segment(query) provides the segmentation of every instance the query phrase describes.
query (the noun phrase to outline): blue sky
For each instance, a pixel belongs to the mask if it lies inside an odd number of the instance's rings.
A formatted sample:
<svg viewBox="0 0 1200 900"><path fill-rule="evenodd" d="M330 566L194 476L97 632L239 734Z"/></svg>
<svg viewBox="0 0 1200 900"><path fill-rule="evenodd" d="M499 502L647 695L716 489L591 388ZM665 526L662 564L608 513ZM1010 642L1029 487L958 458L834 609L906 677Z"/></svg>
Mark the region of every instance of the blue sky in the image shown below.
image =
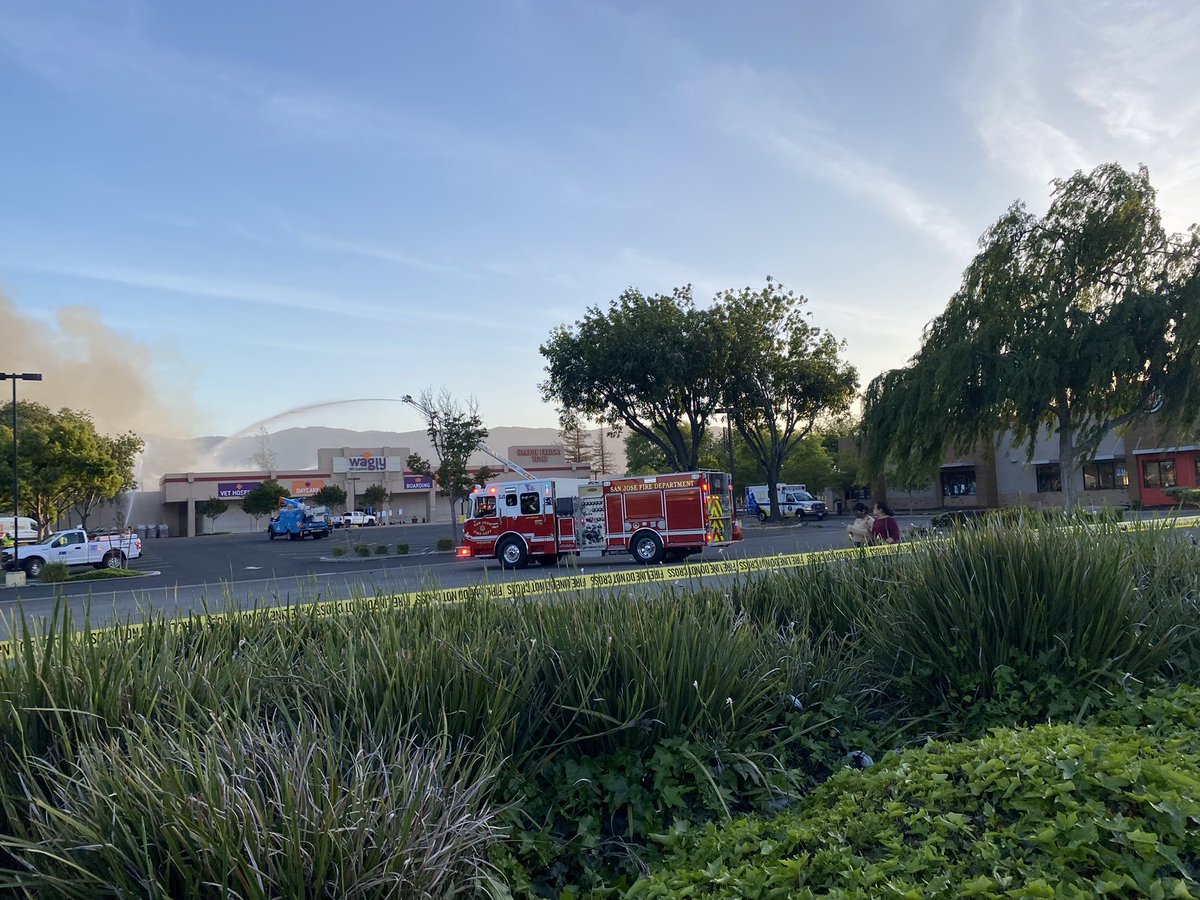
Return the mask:
<svg viewBox="0 0 1200 900"><path fill-rule="evenodd" d="M692 282L699 300L773 276L810 299L814 322L844 339L864 382L916 352L923 325L946 305L982 231L1017 198L1044 210L1050 179L1110 161L1148 165L1169 227L1180 230L1200 217L1200 5L1190 2L633 3L629 2L328 3L299 0L199 4L124 0L0 0L0 294L11 324L0 333L4 367L46 369L38 400L80 406L79 371L126 369L125 387L148 398L103 411L102 426L228 434L295 407L361 397L395 397L430 386L476 397L487 424L553 426L557 417L537 395L544 362L536 349L552 329L633 286L650 293ZM410 430L420 423L403 405L371 403L322 410L274 423Z"/></svg>

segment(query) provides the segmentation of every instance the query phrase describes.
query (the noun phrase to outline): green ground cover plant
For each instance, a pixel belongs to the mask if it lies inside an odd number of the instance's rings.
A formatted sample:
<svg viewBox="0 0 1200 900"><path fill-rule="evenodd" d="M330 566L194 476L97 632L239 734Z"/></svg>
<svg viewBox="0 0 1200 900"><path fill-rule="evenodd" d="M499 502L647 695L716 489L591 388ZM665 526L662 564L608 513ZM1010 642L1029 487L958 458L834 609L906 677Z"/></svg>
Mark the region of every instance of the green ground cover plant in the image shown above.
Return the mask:
<svg viewBox="0 0 1200 900"><path fill-rule="evenodd" d="M187 885L231 885L245 896L270 896L309 872L312 895L345 895L348 873L356 873L355 897L395 897L398 876L355 832L330 825L341 814L373 820L390 858L443 873L437 882L405 881L404 896L496 895L616 897L636 883L677 837L711 823L809 808L855 750L891 763L938 737L948 749L995 737L989 729L1044 724L1109 730L1161 728L1160 742L1171 739L1190 708L1180 694L1146 693L1155 683L1195 682L1200 553L1167 532L1123 534L1110 528L1009 530L995 526L920 545L703 587L686 583L638 593L580 593L504 602L418 603L404 610L365 596L339 615L300 607L281 617L268 610L97 632L61 611L47 620L16 621L17 657L0 671L0 850L4 885L23 896L139 896ZM369 811L355 806L382 784L406 784L418 758L432 777L415 792L390 790ZM256 844L243 833L252 820L263 833ZM219 786L224 814L209 814ZM235 866L232 847L250 847Z"/></svg>
<svg viewBox="0 0 1200 900"><path fill-rule="evenodd" d="M630 898L734 897L779 898L827 896L860 897L1188 897L1200 890L1200 733L1194 726L1200 693L1189 687L1180 700L1193 724L1156 730L1127 726L1040 725L1030 729L999 729L980 740L958 743L933 742L920 749L890 755L871 769L838 773L783 816L709 825L693 833L667 833L660 840L674 852L661 872L640 881L625 895Z"/></svg>

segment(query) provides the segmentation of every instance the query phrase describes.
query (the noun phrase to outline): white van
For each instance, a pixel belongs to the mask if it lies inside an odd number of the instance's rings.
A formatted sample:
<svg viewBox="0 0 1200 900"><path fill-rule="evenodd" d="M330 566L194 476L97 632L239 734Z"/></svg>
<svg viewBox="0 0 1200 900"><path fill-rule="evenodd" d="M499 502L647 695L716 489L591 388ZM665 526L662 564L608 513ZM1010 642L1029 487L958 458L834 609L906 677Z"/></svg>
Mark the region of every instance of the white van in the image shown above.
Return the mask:
<svg viewBox="0 0 1200 900"><path fill-rule="evenodd" d="M785 517L795 517L802 520L812 517L819 521L825 518L827 511L825 503L812 496L806 489L805 485L790 485L781 483L776 485L780 514ZM756 485L745 488L745 507L748 515L756 515L761 521L765 521L769 514L769 494L767 485Z"/></svg>
<svg viewBox="0 0 1200 900"><path fill-rule="evenodd" d="M16 527L14 531L12 516L0 516L0 530L20 543L28 543L38 540L39 532L36 520L28 517L16 516Z"/></svg>

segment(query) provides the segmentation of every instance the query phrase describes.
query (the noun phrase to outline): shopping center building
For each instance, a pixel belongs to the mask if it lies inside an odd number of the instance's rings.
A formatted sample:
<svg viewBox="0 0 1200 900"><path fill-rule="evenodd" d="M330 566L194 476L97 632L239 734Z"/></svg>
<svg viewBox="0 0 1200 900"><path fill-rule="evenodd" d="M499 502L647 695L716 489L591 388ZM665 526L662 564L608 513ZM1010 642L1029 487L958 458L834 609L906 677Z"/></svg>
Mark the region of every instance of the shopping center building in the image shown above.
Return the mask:
<svg viewBox="0 0 1200 900"><path fill-rule="evenodd" d="M1063 507L1063 477L1073 477L1080 505L1087 507L1121 507L1152 508L1173 506L1178 502L1167 492L1171 487L1200 487L1200 436L1195 432L1170 434L1162 432L1152 418L1119 434L1110 433L1078 471L1065 474L1058 460L1058 434L1047 431L1036 444L1031 459L1025 445L1015 446L1007 438L979 447L971 454L946 457L932 483L911 491L888 485L886 480L848 493L843 505L859 499L882 498L898 509L917 510L1011 507Z"/></svg>
<svg viewBox="0 0 1200 900"><path fill-rule="evenodd" d="M439 496L433 480L405 469L411 450L406 447L344 447L319 449L315 469L169 473L160 478L158 522L163 523L168 534L192 536L213 531L244 533L262 530L266 526L241 510L241 499L268 479L278 482L292 498L309 498L328 485L340 486L347 494L346 509L363 509L362 496L373 485L383 486L388 499L373 511L381 524L392 524L446 521L451 517L448 498ZM535 477L590 477L588 465L568 462L560 445L509 446L507 458ZM523 477L479 452L470 461L475 472L485 465L493 472L491 481L512 481ZM204 519L197 511L197 505L214 498L225 501L230 508L215 520ZM139 513L142 518L156 514L143 506Z"/></svg>

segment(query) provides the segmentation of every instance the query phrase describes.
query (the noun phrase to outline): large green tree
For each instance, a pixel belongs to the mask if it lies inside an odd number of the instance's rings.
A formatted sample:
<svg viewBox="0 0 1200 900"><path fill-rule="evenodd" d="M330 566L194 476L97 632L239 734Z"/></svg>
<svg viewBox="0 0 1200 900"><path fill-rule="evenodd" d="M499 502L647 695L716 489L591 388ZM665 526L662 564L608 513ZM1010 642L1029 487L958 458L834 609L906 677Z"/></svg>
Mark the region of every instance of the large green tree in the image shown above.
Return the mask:
<svg viewBox="0 0 1200 900"><path fill-rule="evenodd" d="M728 365L728 346L722 317L710 309L696 308L690 286L674 290L672 294L646 296L631 287L604 310L593 305L575 325L556 327L539 350L546 359L548 378L540 387L545 400L563 409L574 410L610 427L622 426L661 450L668 470L686 471L698 468L701 445L709 420L719 403Z"/></svg>
<svg viewBox="0 0 1200 900"><path fill-rule="evenodd" d="M810 435L821 421L843 415L853 400L859 383L856 369L840 358L845 348L833 335L810 324L805 300L768 276L763 287L727 291L718 296L718 309L727 323L726 330L735 363L729 367L724 396L738 432L759 463L768 485L772 520L780 518L776 484L782 480L784 466L797 447Z"/></svg>
<svg viewBox="0 0 1200 900"><path fill-rule="evenodd" d="M77 485L77 492L71 506L79 516L81 526L86 529L91 515L102 504L116 502L121 495L136 488L137 484L134 474L137 458L144 447L144 441L132 432L115 436L98 435L92 455L81 463L82 473Z"/></svg>
<svg viewBox="0 0 1200 900"><path fill-rule="evenodd" d="M134 487L136 459L143 446L142 440L131 433L112 437L97 433L89 413L62 408L56 412L37 402L19 401L17 405L18 454L17 469L21 515L29 515L38 521L43 534L75 506L84 518L101 502L115 499L121 492ZM0 452L0 504L12 497L13 474L11 456ZM10 402L0 409L0 447L12 447L12 407Z"/></svg>
<svg viewBox="0 0 1200 900"><path fill-rule="evenodd" d="M1131 172L1114 163L1055 182L1047 215L1038 217L1018 201L984 233L977 253L945 311L926 327L922 347L909 364L875 378L866 393L863 423L866 461L872 473L890 472L905 481L928 480L951 447L962 453L1007 434L1032 455L1040 435L1056 432L1066 507L1074 508L1078 493L1077 473L1110 431L1152 414L1163 429L1194 425L1200 404L1200 233L1194 225L1187 235L1166 234L1146 168Z"/></svg>
<svg viewBox="0 0 1200 900"><path fill-rule="evenodd" d="M465 403L458 401L446 389L436 393L427 387L418 398L406 397L406 401L420 412L424 418L438 463L436 470L415 454L410 456L407 465L412 472L433 476L450 500L452 534L456 543L458 538L457 524L454 514L457 501L469 494L475 479L468 466L470 458L489 433L478 414L477 403L473 398Z"/></svg>

